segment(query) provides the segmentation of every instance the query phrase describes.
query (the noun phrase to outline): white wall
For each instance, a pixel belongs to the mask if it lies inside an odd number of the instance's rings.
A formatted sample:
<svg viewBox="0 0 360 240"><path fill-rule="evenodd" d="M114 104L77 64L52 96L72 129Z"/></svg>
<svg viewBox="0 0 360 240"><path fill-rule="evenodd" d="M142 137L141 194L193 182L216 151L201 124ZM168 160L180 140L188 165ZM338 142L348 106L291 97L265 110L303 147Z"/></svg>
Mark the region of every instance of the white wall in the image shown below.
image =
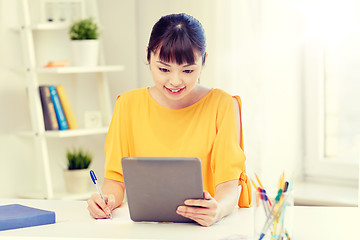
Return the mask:
<svg viewBox="0 0 360 240"><path fill-rule="evenodd" d="M284 171L289 178L293 173L295 177L300 177L302 173L301 165L302 155L302 114L303 46L303 17L300 10L290 1L279 1L262 2L261 9L261 22L260 61L261 89L259 97L261 106L260 109L261 129L258 136L261 140L260 153L260 167L259 172L264 180L272 186L277 187L277 183L281 173Z"/></svg>
<svg viewBox="0 0 360 240"><path fill-rule="evenodd" d="M125 66L125 71L120 73L115 73L109 74L109 81L111 93L111 98L115 104L115 102L117 95L138 87L138 68L137 55L139 51L137 47L137 41L136 32L137 28L136 9L136 1L122 0L108 0L104 1L98 0L99 14L100 20L103 25L103 41L106 59L108 64L121 64Z"/></svg>

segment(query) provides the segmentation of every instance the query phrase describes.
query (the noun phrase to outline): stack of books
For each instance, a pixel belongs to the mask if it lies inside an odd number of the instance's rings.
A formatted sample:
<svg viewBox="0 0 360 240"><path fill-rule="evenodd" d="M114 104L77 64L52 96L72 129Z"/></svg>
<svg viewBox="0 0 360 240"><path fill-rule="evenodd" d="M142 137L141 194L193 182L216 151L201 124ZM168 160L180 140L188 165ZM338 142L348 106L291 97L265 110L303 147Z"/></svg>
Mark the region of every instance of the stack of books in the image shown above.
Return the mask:
<svg viewBox="0 0 360 240"><path fill-rule="evenodd" d="M73 112L69 101L64 89L62 85L44 85L39 87L39 89L42 107L45 127L45 130L61 130L76 129L78 126L75 116Z"/></svg>

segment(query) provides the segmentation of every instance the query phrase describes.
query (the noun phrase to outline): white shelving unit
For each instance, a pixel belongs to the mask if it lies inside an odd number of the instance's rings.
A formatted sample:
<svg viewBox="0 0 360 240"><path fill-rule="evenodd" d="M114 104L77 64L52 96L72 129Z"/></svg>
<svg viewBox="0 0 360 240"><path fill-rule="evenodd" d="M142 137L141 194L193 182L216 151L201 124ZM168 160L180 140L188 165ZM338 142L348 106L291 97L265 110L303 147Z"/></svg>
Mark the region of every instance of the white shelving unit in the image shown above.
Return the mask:
<svg viewBox="0 0 360 240"><path fill-rule="evenodd" d="M123 71L125 67L121 66L104 66L86 67L82 67L70 66L68 67L48 68L38 68L37 71L39 73L56 73L60 74L75 73L86 73L105 72L110 72Z"/></svg>
<svg viewBox="0 0 360 240"><path fill-rule="evenodd" d="M82 137L93 136L107 133L107 127L111 118L112 110L106 73L113 72L123 71L125 67L116 65L105 65L104 56L101 56L99 66L91 67L79 67L75 66L52 68L39 67L36 57L35 43L37 39L34 38L34 31L48 31L54 33L68 29L69 24L63 23L32 23L30 5L34 3L29 0L19 0L21 11L20 17L22 17L21 26L19 29L21 37L23 55L25 64L24 69L26 77L26 85L31 118L32 129L24 133L20 133L20 135L33 138L36 149L36 156L40 161L43 177L45 182L43 192L27 194L27 197L35 198L56 199L83 199L89 197L90 193L78 194L69 194L65 192L55 191L53 183L53 175L50 167L51 163L48 144L51 139L75 138ZM39 77L44 74L52 76L68 74L77 76L83 74L92 74L96 76L96 82L89 80L89 84L95 84L99 94L99 101L101 109L104 126L97 128L85 128L80 126L78 129L53 131L46 131L44 125L39 89L40 82ZM92 16L98 21L96 1L92 0L82 2L91 5L90 7L95 11ZM100 50L102 54L101 46Z"/></svg>

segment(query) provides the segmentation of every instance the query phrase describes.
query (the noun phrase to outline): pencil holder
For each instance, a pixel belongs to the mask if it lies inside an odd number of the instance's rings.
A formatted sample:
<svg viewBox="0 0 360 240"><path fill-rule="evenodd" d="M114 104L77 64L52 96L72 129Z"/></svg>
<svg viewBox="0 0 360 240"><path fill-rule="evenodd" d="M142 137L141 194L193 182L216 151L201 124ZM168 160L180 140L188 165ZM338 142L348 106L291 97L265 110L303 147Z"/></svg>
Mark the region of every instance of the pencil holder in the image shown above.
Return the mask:
<svg viewBox="0 0 360 240"><path fill-rule="evenodd" d="M259 189L256 193L255 199L254 210L254 240L288 240L293 239L293 222L294 216L293 210L294 204L293 191L283 193L281 189L275 194L268 194L263 190Z"/></svg>

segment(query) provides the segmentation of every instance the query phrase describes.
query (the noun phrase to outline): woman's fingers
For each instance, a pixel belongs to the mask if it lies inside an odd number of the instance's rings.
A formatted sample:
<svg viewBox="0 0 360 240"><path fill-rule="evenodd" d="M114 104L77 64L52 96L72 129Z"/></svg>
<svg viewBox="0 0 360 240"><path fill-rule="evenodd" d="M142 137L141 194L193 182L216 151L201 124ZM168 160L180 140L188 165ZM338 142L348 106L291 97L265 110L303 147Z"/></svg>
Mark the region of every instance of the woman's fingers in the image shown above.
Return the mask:
<svg viewBox="0 0 360 240"><path fill-rule="evenodd" d="M217 220L217 216L218 206L217 202L208 192L204 192L204 199L189 199L184 202L186 206L179 206L177 209L177 213L185 217L193 220L199 223L200 225L205 226L209 226L216 222Z"/></svg>
<svg viewBox="0 0 360 240"><path fill-rule="evenodd" d="M92 217L97 219L100 218L107 218L111 215L111 211L109 207L104 201L99 194L93 194L89 200L87 201L88 205L88 209L90 214ZM105 201L110 202L110 203L113 201L111 197L106 196Z"/></svg>

